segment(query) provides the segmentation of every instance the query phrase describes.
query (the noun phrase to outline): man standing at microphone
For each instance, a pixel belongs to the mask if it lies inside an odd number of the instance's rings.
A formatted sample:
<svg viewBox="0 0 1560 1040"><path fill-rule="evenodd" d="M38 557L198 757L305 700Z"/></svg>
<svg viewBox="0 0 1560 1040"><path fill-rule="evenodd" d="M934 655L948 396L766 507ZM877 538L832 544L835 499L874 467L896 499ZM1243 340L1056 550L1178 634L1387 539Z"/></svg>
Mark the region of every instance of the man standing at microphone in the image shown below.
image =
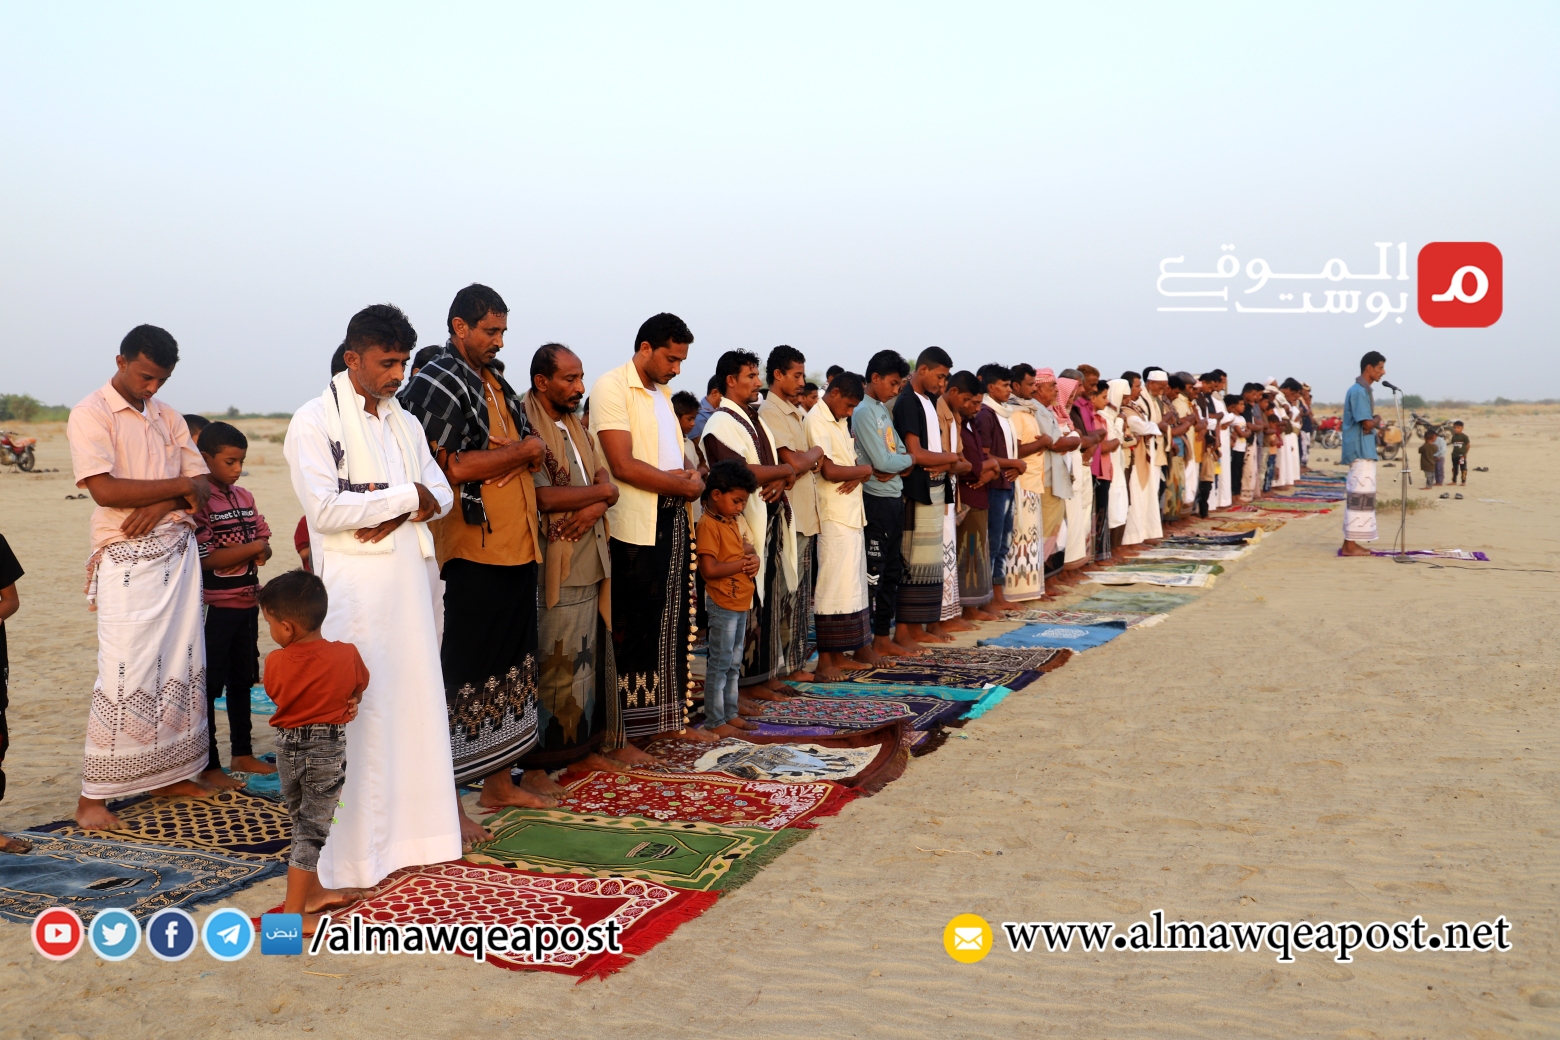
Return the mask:
<svg viewBox="0 0 1560 1040"><path fill-rule="evenodd" d="M1376 351L1369 351L1360 360L1361 375L1346 393L1342 419L1342 462L1349 467L1346 486L1347 497L1344 514L1344 538L1340 556L1369 556L1372 552L1360 543L1374 541L1377 537L1376 505L1377 457L1375 431L1380 422L1373 410L1372 384L1382 380L1385 372L1385 356Z"/></svg>

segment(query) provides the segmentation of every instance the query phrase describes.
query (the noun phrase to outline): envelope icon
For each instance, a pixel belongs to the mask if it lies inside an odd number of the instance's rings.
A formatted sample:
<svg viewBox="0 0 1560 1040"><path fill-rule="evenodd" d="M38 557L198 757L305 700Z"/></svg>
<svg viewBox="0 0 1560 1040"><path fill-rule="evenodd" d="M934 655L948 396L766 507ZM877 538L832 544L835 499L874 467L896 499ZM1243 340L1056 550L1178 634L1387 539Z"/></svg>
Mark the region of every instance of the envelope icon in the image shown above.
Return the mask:
<svg viewBox="0 0 1560 1040"><path fill-rule="evenodd" d="M979 927L955 927L954 932L954 950L979 951L983 948L984 930Z"/></svg>

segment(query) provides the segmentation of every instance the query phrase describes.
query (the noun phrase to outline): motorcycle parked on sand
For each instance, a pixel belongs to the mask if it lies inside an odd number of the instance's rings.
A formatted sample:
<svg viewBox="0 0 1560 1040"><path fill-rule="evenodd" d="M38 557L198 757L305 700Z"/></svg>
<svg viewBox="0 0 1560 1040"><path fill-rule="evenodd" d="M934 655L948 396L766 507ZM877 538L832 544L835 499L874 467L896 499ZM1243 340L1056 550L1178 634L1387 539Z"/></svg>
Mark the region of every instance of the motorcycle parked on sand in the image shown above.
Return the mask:
<svg viewBox="0 0 1560 1040"><path fill-rule="evenodd" d="M24 437L12 431L0 431L0 466L8 468L14 466L23 472L32 472L35 467L35 452L36 438Z"/></svg>

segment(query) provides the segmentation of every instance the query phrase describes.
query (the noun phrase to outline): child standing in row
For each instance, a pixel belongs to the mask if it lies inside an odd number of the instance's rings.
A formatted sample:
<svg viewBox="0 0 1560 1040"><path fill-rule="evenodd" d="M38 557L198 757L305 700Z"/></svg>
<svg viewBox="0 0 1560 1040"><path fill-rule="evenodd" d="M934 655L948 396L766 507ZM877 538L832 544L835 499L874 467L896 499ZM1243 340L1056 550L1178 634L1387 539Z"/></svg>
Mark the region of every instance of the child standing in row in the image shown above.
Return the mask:
<svg viewBox="0 0 1560 1040"><path fill-rule="evenodd" d="M265 666L266 688L278 707L269 724L275 728L280 789L293 829L283 912L305 914L304 933L312 934L319 913L363 898L364 889L325 890L318 881L317 866L320 851L327 840L345 780L346 724L355 717L370 674L353 644L325 640L319 632L328 612L328 594L321 578L297 569L269 581L257 596L272 638L280 648L268 655Z"/></svg>
<svg viewBox="0 0 1560 1040"><path fill-rule="evenodd" d="M735 736L758 727L738 716L738 683L743 661L748 614L752 606L759 561L741 519L749 496L758 492L754 473L741 461L728 458L710 467L703 498L703 513L696 532L699 573L704 578L708 600L708 660L704 688L704 730L723 736Z"/></svg>
<svg viewBox="0 0 1560 1040"><path fill-rule="evenodd" d="M1429 488L1436 485L1438 458L1438 439L1434 431L1427 431L1423 443L1420 448L1420 462L1425 488Z"/></svg>
<svg viewBox="0 0 1560 1040"><path fill-rule="evenodd" d="M196 443L210 472L211 494L205 509L195 516L203 576L203 599L205 604L206 688L209 741L208 766L199 779L210 786L239 788L244 782L223 772L218 753L214 720L216 699L226 691L232 770L240 772L270 774L277 768L253 756L249 690L258 680L258 568L271 558L270 530L251 493L237 485L246 458L248 438L234 426L224 422L210 422L200 433Z"/></svg>

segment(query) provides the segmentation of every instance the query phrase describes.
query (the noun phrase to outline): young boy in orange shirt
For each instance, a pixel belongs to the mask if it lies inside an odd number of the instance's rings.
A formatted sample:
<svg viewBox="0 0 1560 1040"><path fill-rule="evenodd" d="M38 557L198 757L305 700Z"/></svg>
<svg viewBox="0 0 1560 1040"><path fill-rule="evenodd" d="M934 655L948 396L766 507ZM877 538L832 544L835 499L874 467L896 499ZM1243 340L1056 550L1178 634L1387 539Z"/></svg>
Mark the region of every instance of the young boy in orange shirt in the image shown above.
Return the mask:
<svg viewBox="0 0 1560 1040"><path fill-rule="evenodd" d="M708 602L708 660L704 688L704 730L723 736L735 736L758 727L738 716L738 682L741 671L748 613L752 605L759 560L740 520L750 495L757 493L757 481L751 470L739 460L730 459L717 462L708 472L703 500L704 512L696 531L699 572L704 579Z"/></svg>
<svg viewBox="0 0 1560 1040"><path fill-rule="evenodd" d="M266 690L278 707L270 723L276 730L277 763L282 797L292 821L293 832L283 912L304 914L304 934L313 934L319 912L347 905L367 894L361 889L324 890L317 878L317 861L328 834L345 780L346 724L355 717L370 674L353 644L324 640L319 631L328 612L328 595L321 578L296 569L279 576L262 587L258 599L272 638L280 648L267 656L264 673Z"/></svg>

